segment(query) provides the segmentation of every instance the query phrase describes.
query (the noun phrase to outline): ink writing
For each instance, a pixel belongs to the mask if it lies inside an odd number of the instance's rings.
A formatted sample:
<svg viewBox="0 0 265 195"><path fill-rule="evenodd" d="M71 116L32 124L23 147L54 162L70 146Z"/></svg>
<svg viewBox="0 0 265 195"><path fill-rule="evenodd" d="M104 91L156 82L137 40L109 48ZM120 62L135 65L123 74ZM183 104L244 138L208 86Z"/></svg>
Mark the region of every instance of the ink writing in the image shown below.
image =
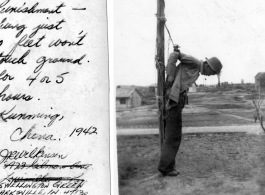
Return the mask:
<svg viewBox="0 0 265 195"><path fill-rule="evenodd" d="M35 124L27 131L23 131L21 127L19 127L11 134L10 139L12 141L21 141L25 139L34 140L39 140L54 141L56 140L52 134L47 134L49 135L43 134L38 134L33 132L36 128L36 124Z"/></svg>
<svg viewBox="0 0 265 195"><path fill-rule="evenodd" d="M75 133L76 133L78 137L81 133L85 135L97 134L97 128L92 126L88 128L75 128L69 136L70 137Z"/></svg>
<svg viewBox="0 0 265 195"><path fill-rule="evenodd" d="M69 72L64 72L66 73L63 73L59 75L55 76L58 78L54 81L58 84L61 84L64 80L64 75L69 74ZM29 86L31 86L31 85L39 76L41 72L39 72L39 73L32 76L30 76L25 80L29 81ZM40 83L51 83L50 77L46 76L44 76L40 79Z"/></svg>
<svg viewBox="0 0 265 195"><path fill-rule="evenodd" d="M67 154L53 153L46 152L46 146L44 146L40 148L38 147L36 147L32 150L31 151L25 150L20 151L16 150L1 149L0 152L0 158L1 156L0 164L5 163L9 160L28 159L55 159L53 158L60 159L64 159L68 156Z"/></svg>
<svg viewBox="0 0 265 195"><path fill-rule="evenodd" d="M33 97L29 95L25 94L21 94L21 93L13 95L11 94L7 95L6 91L9 89L10 85L9 84L1 91L0 89L1 93L0 91L0 97L1 101L17 100L20 100L29 101L33 99Z"/></svg>
<svg viewBox="0 0 265 195"><path fill-rule="evenodd" d="M97 176L97 169L102 163L95 165L94 146L97 146L97 139L90 140L91 144L76 142L83 136L87 138L96 136L100 128L97 124L95 119L86 118L87 113L91 112L88 105L94 97L94 87L98 83L93 80L99 76L97 68L102 70L101 49L107 48L106 40L102 40L102 32L94 29L101 28L101 21L107 21L103 19L93 18L92 11L94 6L99 4L82 0L70 1L0 0L0 28L1 32L0 43L0 84L0 123L1 127L0 156L0 195L55 195L59 194L70 195L89 195L87 189L95 187L91 183L95 178L91 180L90 175ZM96 53L95 62L89 60L90 52ZM93 121L93 126L82 121ZM84 4L92 6L88 11ZM102 41L104 45L97 43ZM102 75L107 75L104 71ZM101 12L96 14L100 16Z"/></svg>
<svg viewBox="0 0 265 195"><path fill-rule="evenodd" d="M1 112L0 111L0 115L3 121L7 122L10 120L30 120L43 119L47 119L49 120L49 124L48 122L47 127L49 127L53 125L53 124L56 120L59 121L63 119L63 118L64 117L59 114L55 114L37 113L33 113L29 114L25 112L26 113L20 113L12 112L15 110L16 106L13 106L9 111L5 110ZM60 120L59 118L60 116Z"/></svg>
<svg viewBox="0 0 265 195"><path fill-rule="evenodd" d="M34 14L38 13L40 14L44 13L53 14L60 14L61 12L61 8L65 7L65 5L66 4L62 3L54 8L55 9L43 8L38 8L39 4L40 3L35 3L35 4L31 6L27 6L25 2L24 1L23 5L16 7L18 6L9 6L9 4L10 0L5 0L4 2L0 4L0 13L9 13L7 14L16 13L21 13Z"/></svg>

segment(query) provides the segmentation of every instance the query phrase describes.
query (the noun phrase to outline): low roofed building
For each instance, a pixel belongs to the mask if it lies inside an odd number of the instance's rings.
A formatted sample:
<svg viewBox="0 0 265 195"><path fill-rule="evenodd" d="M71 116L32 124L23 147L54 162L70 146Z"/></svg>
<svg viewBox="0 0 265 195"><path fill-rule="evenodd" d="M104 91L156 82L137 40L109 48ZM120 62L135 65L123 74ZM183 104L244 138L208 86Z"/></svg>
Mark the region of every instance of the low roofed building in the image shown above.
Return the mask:
<svg viewBox="0 0 265 195"><path fill-rule="evenodd" d="M118 86L116 89L116 107L119 108L133 108L141 106L142 102L142 97L140 92L134 87L126 87Z"/></svg>
<svg viewBox="0 0 265 195"><path fill-rule="evenodd" d="M261 92L265 92L265 72L259 72L255 77L255 88L256 90Z"/></svg>

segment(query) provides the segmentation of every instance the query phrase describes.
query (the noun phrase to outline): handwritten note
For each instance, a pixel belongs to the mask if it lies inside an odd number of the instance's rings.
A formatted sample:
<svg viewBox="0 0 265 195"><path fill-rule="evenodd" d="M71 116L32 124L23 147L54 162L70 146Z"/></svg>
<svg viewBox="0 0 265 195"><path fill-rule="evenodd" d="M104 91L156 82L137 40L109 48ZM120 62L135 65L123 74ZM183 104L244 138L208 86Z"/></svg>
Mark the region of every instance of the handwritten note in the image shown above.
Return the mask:
<svg viewBox="0 0 265 195"><path fill-rule="evenodd" d="M106 8L106 1L77 0L73 1L45 0L40 1L34 0L1 0L0 5L0 195L31 195L35 194L44 195L63 194L67 195L100 194L108 194L110 190L110 173L109 160L108 73L107 23Z"/></svg>

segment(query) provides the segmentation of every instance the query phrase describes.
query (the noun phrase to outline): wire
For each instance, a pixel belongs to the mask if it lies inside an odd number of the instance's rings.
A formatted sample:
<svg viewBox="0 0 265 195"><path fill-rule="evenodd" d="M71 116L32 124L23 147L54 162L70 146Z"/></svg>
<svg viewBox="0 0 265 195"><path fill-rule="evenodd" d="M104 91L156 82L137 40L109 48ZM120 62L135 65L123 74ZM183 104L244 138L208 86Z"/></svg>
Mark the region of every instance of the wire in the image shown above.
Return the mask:
<svg viewBox="0 0 265 195"><path fill-rule="evenodd" d="M174 47L174 45L175 45L172 38L168 28L167 27L166 23L164 23L165 26L168 33L170 39Z"/></svg>
<svg viewBox="0 0 265 195"><path fill-rule="evenodd" d="M172 38L169 30L166 24L167 19L166 18L162 16L157 16L159 15L155 14L158 20L165 23L164 24L164 25L167 31L171 41L173 45L174 47L175 45Z"/></svg>
<svg viewBox="0 0 265 195"><path fill-rule="evenodd" d="M169 110L166 110L165 108L166 96L164 95L162 96L156 96L157 101L160 103L161 103L161 107L159 109L159 113L158 118L159 116L160 118L161 114L164 121L169 115ZM165 68L164 67L163 63L158 60L160 59L157 59L157 50L155 50L155 60L156 68L159 69L160 69L160 75L159 76L163 77L164 70L163 72L161 69ZM163 17L161 17L156 14L155 14L157 18L160 22L164 22L164 25L168 33L170 39L173 45L174 47L175 45L172 38L169 30L166 24L166 18L162 16ZM166 57L169 57L169 40L168 43L168 56ZM161 83L163 89L164 91L164 83ZM158 84L157 82L157 87L159 87ZM157 47L157 42L156 44L156 49ZM165 110L165 114L164 112Z"/></svg>

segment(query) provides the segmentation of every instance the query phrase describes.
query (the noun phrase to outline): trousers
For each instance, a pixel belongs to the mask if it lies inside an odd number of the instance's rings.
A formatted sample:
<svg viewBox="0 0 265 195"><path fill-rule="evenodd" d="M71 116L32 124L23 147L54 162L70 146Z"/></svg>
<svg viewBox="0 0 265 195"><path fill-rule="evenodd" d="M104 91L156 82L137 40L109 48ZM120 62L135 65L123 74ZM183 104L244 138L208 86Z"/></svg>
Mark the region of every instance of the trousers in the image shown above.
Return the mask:
<svg viewBox="0 0 265 195"><path fill-rule="evenodd" d="M166 174L174 170L175 168L175 159L181 143L182 133L182 109L184 108L185 102L185 96L180 96L179 103L175 106L169 109L169 114L165 121L165 129L164 136L158 168L158 169L162 174Z"/></svg>

